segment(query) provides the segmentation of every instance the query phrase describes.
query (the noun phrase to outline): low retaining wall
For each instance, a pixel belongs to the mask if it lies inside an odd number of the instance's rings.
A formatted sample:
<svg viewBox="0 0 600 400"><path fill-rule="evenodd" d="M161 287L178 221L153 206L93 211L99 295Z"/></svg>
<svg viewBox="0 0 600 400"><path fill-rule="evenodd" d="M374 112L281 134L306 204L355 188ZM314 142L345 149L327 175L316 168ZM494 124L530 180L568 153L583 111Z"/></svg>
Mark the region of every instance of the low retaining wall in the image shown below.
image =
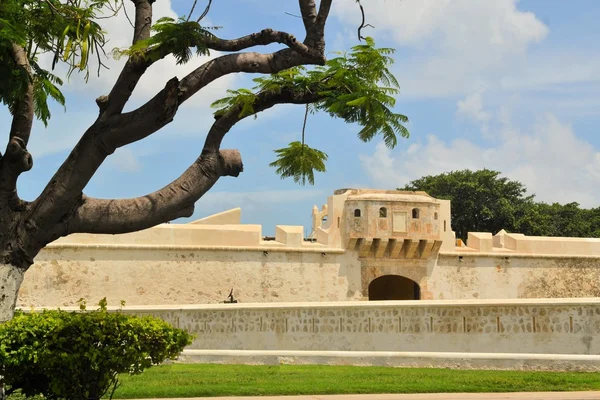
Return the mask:
<svg viewBox="0 0 600 400"><path fill-rule="evenodd" d="M196 334L197 338L182 357L187 361L269 363L296 362L459 367L559 369L600 369L600 299L535 299L531 300L337 302L333 303L279 303L128 307L122 311L139 315L151 314Z"/></svg>

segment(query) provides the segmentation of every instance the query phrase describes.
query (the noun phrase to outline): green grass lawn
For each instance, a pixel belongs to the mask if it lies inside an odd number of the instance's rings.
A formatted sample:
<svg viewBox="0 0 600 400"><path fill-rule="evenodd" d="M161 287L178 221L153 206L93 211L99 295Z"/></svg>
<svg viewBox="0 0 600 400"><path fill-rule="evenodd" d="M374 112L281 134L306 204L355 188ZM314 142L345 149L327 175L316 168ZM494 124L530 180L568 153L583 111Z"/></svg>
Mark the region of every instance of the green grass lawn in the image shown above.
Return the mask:
<svg viewBox="0 0 600 400"><path fill-rule="evenodd" d="M376 367L330 366L294 366L290 365L278 366L224 365L202 364L154 366L139 376L123 376L120 387L115 394L114 399L137 398L195 397L247 395L251 396L270 395L390 393L475 392L552 391L600 390L600 373L496 371L477 371L438 369L415 369Z"/></svg>

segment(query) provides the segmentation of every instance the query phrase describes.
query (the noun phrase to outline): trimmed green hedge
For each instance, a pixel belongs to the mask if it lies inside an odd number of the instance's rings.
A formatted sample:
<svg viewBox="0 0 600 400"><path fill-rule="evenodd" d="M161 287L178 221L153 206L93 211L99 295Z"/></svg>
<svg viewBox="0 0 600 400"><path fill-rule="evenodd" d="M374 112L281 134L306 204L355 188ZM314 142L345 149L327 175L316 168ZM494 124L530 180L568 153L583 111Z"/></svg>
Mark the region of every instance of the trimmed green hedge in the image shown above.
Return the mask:
<svg viewBox="0 0 600 400"><path fill-rule="evenodd" d="M118 382L118 373L138 374L151 366L176 357L194 338L185 331L175 328L162 320L151 316L140 317L117 312L107 312L106 299L102 299L98 310L85 311L85 301L81 306L81 311L44 310L40 312L16 312L12 320L0 325L0 372L10 392L19 390L26 396L42 395L50 399L93 400L113 391Z"/></svg>

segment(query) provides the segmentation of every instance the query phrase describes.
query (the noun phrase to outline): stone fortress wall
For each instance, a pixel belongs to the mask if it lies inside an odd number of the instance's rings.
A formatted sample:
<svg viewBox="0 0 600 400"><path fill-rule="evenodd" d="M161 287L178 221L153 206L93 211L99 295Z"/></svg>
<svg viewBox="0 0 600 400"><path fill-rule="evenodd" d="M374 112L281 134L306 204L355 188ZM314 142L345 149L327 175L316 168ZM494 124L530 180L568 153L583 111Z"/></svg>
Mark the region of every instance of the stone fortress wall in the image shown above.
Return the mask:
<svg viewBox="0 0 600 400"><path fill-rule="evenodd" d="M523 299L515 300L407 301L272 303L157 306L129 306L120 311L140 315L153 315L196 334L196 339L180 356L179 362L275 364L290 363L308 364L377 365L415 367L600 371L600 302L596 299Z"/></svg>
<svg viewBox="0 0 600 400"><path fill-rule="evenodd" d="M106 296L111 305L124 300L130 305L184 304L221 303L233 287L235 298L244 303L267 302L302 302L411 299L434 300L600 297L600 239L532 237L501 231L494 236L490 233L469 233L466 246L456 240L450 228L450 201L433 199L425 193L346 189L337 191L320 210L315 206L313 214L312 240L305 240L302 226L277 225L275 238L263 238L261 225L241 224L241 209L234 209L187 224L165 224L139 232L121 235L71 235L48 245L38 256L35 264L26 274L18 302L21 307L70 306L82 297L92 303Z"/></svg>
<svg viewBox="0 0 600 400"><path fill-rule="evenodd" d="M72 235L55 241L40 253L34 266L26 273L17 304L23 309L74 306L80 297L93 304L105 296L111 306L126 300L125 312L156 315L197 334L199 339L182 354L183 362L256 363L311 363L471 368L600 370L600 239L530 237L506 233L470 233L466 245L456 239L450 228L450 202L431 198L427 193L344 189L335 192L321 209L314 207L311 238L304 238L303 227L277 225L275 238L263 238L261 226L241 224L241 209L235 209L186 224L167 224L125 235ZM239 304L222 304L232 287Z"/></svg>

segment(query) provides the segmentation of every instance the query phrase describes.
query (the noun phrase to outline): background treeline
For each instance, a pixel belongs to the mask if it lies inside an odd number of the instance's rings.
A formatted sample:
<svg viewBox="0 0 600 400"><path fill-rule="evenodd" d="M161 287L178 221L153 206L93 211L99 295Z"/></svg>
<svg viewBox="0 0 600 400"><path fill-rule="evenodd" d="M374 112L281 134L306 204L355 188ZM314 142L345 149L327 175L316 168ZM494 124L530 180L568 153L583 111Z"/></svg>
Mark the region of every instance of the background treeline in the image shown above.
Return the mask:
<svg viewBox="0 0 600 400"><path fill-rule="evenodd" d="M452 229L456 232L456 237L465 240L468 232L490 232L494 234L503 229L510 232L534 236L595 237L600 237L600 207L588 209L581 208L577 202L565 204L538 202L533 195L527 195L527 189L522 183L502 177L500 172L486 169L475 171L463 170L423 177L411 182L398 190L413 190L424 191L435 198L451 200Z"/></svg>

